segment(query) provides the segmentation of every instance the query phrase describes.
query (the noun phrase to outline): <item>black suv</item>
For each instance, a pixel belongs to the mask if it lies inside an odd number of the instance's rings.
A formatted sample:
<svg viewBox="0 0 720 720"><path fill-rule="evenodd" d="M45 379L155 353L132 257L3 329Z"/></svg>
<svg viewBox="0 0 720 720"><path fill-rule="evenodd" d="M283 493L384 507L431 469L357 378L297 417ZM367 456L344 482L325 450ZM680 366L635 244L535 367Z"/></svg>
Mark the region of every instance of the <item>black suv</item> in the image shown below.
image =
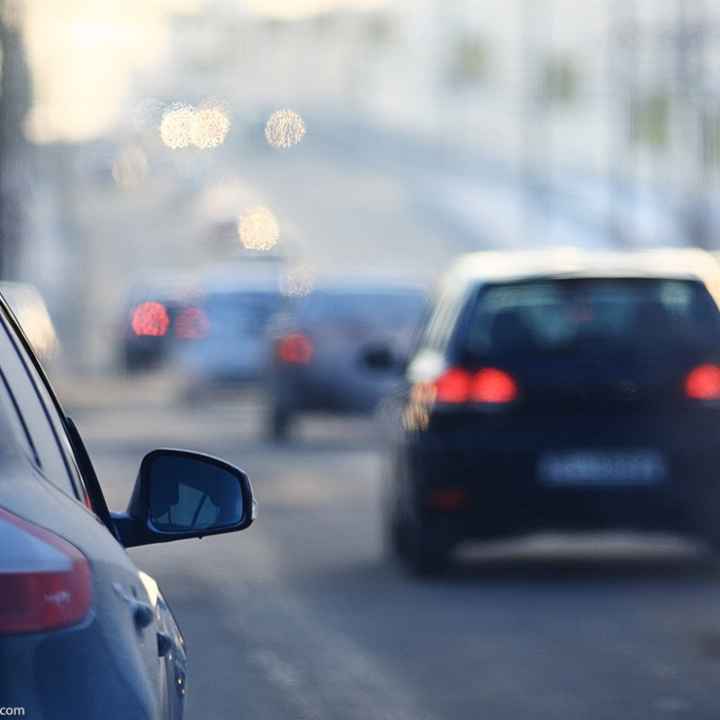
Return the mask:
<svg viewBox="0 0 720 720"><path fill-rule="evenodd" d="M485 539L543 531L616 530L678 531L720 545L720 314L720 270L711 257L702 251L686 249L619 253L572 251L480 253L460 259L442 284L434 308L406 366L407 392L401 401L384 500L385 527L391 548L416 572L440 570L457 544L469 539Z"/></svg>

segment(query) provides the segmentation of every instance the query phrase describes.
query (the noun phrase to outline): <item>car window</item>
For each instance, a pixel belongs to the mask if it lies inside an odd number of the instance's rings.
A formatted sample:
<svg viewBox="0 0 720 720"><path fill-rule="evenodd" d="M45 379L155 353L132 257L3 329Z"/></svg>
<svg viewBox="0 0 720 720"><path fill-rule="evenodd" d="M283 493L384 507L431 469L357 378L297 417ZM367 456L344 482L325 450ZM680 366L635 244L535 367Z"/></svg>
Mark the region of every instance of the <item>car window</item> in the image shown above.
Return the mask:
<svg viewBox="0 0 720 720"><path fill-rule="evenodd" d="M25 350L13 336L6 323L0 323L0 367L18 414L27 431L27 442L43 476L51 483L70 496L77 499L83 497L82 482L73 463L71 450L61 422L42 379L33 366Z"/></svg>
<svg viewBox="0 0 720 720"><path fill-rule="evenodd" d="M261 333L281 306L281 296L277 294L254 292L228 292L209 294L203 304L203 308L207 317L209 329L213 336L223 337L228 336L253 336Z"/></svg>
<svg viewBox="0 0 720 720"><path fill-rule="evenodd" d="M16 468L22 470L27 468L28 459L34 467L38 469L38 464L33 456L33 452L16 411L12 404L11 397L3 380L0 378L0 482L8 480L16 483L20 478L33 477L26 472L9 472L10 468Z"/></svg>
<svg viewBox="0 0 720 720"><path fill-rule="evenodd" d="M16 456L21 453L30 461L35 468L40 469L41 464L38 452L26 423L20 411L19 406L12 392L3 372L0 367L0 421L2 434L0 454Z"/></svg>
<svg viewBox="0 0 720 720"><path fill-rule="evenodd" d="M464 304L462 300L466 294L455 288L450 288L441 294L436 307L430 319L424 338L424 344L431 349L441 351L449 340L458 317Z"/></svg>
<svg viewBox="0 0 720 720"><path fill-rule="evenodd" d="M372 292L318 292L306 298L301 307L301 317L308 322L346 322L350 321L371 322L392 327L414 325L422 314L425 304L425 298L419 293L392 292L382 291Z"/></svg>
<svg viewBox="0 0 720 720"><path fill-rule="evenodd" d="M320 292L309 297L303 304L301 313L304 320L311 322L373 322L383 326L392 327L414 326L419 319L425 306L425 299L420 293L390 292L385 291L363 292Z"/></svg>
<svg viewBox="0 0 720 720"><path fill-rule="evenodd" d="M705 287L698 282L646 279L583 279L579 280L543 280L491 286L482 293L469 322L465 348L471 356L519 354L529 357L567 351L581 352L584 346L592 353L618 352L621 348L666 357L704 346L718 346L720 331L717 308Z"/></svg>

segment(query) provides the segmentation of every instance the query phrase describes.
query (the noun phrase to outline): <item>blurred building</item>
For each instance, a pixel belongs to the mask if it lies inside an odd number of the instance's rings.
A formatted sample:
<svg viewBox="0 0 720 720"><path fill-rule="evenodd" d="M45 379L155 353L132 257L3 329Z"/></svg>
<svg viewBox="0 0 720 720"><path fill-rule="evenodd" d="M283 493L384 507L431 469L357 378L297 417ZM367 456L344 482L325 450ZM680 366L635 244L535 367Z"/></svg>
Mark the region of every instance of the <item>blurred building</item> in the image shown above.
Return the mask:
<svg viewBox="0 0 720 720"><path fill-rule="evenodd" d="M262 204L236 159L265 151L263 128L270 111L288 106L312 121L308 137L329 137L368 127L397 130L433 145L443 144L501 164L527 182L530 193L547 186L568 195L564 204L607 221L610 231L632 241L634 222L646 224L645 239L713 244L720 217L715 208L720 179L720 8L704 0L391 0L290 19L252 14L240 0L168 1L166 13L143 20L143 2L135 0L120 24L112 3L88 3L95 11L59 26L67 11L61 1L26 0L39 34L31 44L36 69L53 67L71 53L70 73L89 64L83 51L103 54L97 72L117 71L99 109L87 105L88 88L79 102L58 104L44 75L30 126L37 145L34 189L25 202L32 210L20 264L25 276L55 297L71 322L81 316L95 350L86 357L101 357L109 336L108 321L133 270L188 266L219 259L217 243L207 242L214 229L232 220L233 208ZM223 104L233 123L223 153L171 152L159 142L158 130L163 110L173 103L198 104L210 98ZM7 60L2 82L13 81L13 93L29 85ZM3 111L4 122L20 123L23 99ZM671 224L671 214L681 230L656 233L654 229ZM69 107L65 135L56 109ZM81 272L87 262L95 263L93 276ZM66 32L68 40L49 46Z"/></svg>
<svg viewBox="0 0 720 720"><path fill-rule="evenodd" d="M339 10L292 21L260 17L238 11L239 4L228 0L209 0L201 17L181 16L173 22L171 36L172 75L154 74L169 96L193 102L203 94L226 98L240 123L257 121L258 109L288 105L334 118L341 113L490 153L515 166L551 177L554 172L579 171L588 175L661 185L673 194L691 220L707 204L720 179L720 7L703 0L541 0L393 0L366 11Z"/></svg>
<svg viewBox="0 0 720 720"><path fill-rule="evenodd" d="M25 218L25 201L30 185L27 168L27 148L24 140L23 123L31 101L31 84L25 57L23 40L18 18L11 3L0 0L0 277L11 278L16 276Z"/></svg>

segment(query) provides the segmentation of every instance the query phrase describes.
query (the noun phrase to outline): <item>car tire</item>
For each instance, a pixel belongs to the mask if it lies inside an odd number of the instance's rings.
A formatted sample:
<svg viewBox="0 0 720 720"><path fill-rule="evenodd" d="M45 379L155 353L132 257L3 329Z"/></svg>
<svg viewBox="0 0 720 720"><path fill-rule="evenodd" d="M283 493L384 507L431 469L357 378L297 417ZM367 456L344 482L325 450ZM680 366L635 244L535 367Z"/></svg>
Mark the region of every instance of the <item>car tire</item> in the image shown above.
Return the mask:
<svg viewBox="0 0 720 720"><path fill-rule="evenodd" d="M285 442L289 439L291 432L293 419L291 413L286 409L277 407L273 407L269 413L268 426L268 434L269 438L272 442L279 443Z"/></svg>
<svg viewBox="0 0 720 720"><path fill-rule="evenodd" d="M385 534L386 546L392 556L397 559L405 570L415 577L427 577L438 576L447 570L450 563L453 546L418 519L411 519L396 509L392 514L386 525Z"/></svg>
<svg viewBox="0 0 720 720"><path fill-rule="evenodd" d="M720 484L713 486L704 496L704 500L698 512L700 518L699 522L703 538L708 546L713 556L720 561L720 522L718 521L720 510Z"/></svg>

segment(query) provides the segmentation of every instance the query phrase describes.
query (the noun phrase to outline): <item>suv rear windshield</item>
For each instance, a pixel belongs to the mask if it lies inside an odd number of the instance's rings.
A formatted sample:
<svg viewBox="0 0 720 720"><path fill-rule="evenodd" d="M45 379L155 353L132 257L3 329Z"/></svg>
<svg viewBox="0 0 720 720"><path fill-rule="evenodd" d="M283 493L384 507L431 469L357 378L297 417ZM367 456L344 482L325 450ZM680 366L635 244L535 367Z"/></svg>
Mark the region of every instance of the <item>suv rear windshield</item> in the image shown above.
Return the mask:
<svg viewBox="0 0 720 720"><path fill-rule="evenodd" d="M650 353L675 353L686 348L716 348L720 346L720 324L718 308L704 285L695 281L654 279L544 279L489 286L482 291L471 314L463 345L464 353L473 358L547 354L557 352L580 352L584 348L593 353L624 347L640 348Z"/></svg>
<svg viewBox="0 0 720 720"><path fill-rule="evenodd" d="M282 302L281 294L272 292L236 291L232 292L213 292L207 296L203 305L212 329L213 335L252 335L262 332L269 322L274 314L280 310Z"/></svg>
<svg viewBox="0 0 720 720"><path fill-rule="evenodd" d="M384 291L319 291L306 298L301 309L301 316L304 321L316 323L355 322L372 322L387 327L413 325L418 322L425 308L426 299L422 293L407 291Z"/></svg>

